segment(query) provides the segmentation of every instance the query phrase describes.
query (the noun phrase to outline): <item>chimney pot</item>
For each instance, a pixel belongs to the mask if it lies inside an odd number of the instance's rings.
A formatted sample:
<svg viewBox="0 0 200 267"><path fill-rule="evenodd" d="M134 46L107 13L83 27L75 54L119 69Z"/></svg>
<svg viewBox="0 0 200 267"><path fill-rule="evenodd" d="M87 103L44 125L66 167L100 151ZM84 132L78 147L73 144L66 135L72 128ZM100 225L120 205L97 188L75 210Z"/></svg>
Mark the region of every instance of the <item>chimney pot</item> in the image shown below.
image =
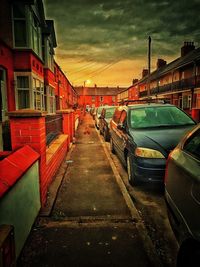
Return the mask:
<svg viewBox="0 0 200 267"><path fill-rule="evenodd" d="M158 69L166 65L168 63L166 61L162 59L158 59L157 62L157 69Z"/></svg>
<svg viewBox="0 0 200 267"><path fill-rule="evenodd" d="M181 48L181 57L185 56L186 55L190 52L194 50L195 49L194 42L190 41L191 42L187 42L185 41L183 46Z"/></svg>
<svg viewBox="0 0 200 267"><path fill-rule="evenodd" d="M143 78L148 75L148 69L143 69L142 74L142 78Z"/></svg>

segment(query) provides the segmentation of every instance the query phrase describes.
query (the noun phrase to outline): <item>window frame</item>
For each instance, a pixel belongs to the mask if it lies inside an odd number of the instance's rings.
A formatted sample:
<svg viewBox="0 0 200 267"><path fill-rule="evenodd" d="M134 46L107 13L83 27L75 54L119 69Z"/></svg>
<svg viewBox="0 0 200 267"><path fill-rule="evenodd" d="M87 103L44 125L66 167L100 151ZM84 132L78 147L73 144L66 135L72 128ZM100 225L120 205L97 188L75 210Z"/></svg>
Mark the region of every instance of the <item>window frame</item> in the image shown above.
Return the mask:
<svg viewBox="0 0 200 267"><path fill-rule="evenodd" d="M200 161L200 155L198 155L194 153L193 152L186 149L186 146L197 136L199 136L200 139L200 128L197 129L197 130L193 132L191 136L187 139L185 141L183 145L182 144L182 149L183 151L199 161Z"/></svg>
<svg viewBox="0 0 200 267"><path fill-rule="evenodd" d="M28 109L32 108L32 102L31 85L31 73L25 72L15 72L14 75L16 83L15 84L15 94L16 106L16 110L20 110L25 108L19 108L19 97L18 99L19 95L18 92L23 90L24 91L28 91L29 93L29 107L28 107L24 109ZM28 83L29 87L25 89L26 88L18 88L17 79L19 77L28 77Z"/></svg>
<svg viewBox="0 0 200 267"><path fill-rule="evenodd" d="M23 5L23 3L14 3L12 6L12 27L13 31L12 29L13 37L13 47L16 48L29 48L28 27L29 29L28 24L28 14L27 7L25 4L24 7L25 17L23 18L18 17L14 17L14 5L20 4ZM16 45L15 32L15 21L24 21L25 23L26 33L25 31L26 45L24 46L18 46Z"/></svg>

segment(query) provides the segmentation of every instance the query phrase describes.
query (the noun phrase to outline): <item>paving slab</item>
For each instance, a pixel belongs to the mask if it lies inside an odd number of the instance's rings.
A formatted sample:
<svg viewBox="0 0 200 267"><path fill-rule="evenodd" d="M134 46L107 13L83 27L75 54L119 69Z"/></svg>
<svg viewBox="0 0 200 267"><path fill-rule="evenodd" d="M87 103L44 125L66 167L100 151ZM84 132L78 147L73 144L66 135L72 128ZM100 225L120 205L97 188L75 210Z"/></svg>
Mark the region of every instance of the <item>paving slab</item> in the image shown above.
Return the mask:
<svg viewBox="0 0 200 267"><path fill-rule="evenodd" d="M60 172L59 177L60 185L56 184L57 190L51 190L52 194L48 212L40 213L33 228L18 262L18 267L32 266L51 267L59 267L64 266L77 267L161 267L160 263L156 258L155 253L144 230L144 227L136 212L130 209L133 205L129 196L125 197L126 191L123 187L123 181L119 182L119 178L113 168L108 156L96 130L91 116L87 114L77 130L75 142L70 153L61 167L62 171ZM62 180L60 174L63 174Z"/></svg>

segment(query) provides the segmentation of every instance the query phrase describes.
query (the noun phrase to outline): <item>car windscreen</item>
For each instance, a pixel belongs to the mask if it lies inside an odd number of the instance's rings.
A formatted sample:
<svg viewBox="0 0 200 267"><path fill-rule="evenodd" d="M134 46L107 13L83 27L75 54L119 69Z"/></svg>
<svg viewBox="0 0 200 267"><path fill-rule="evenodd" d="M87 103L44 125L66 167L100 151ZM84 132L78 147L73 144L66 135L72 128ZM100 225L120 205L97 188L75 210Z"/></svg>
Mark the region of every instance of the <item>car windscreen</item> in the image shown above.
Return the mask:
<svg viewBox="0 0 200 267"><path fill-rule="evenodd" d="M187 115L181 110L178 108L174 106L155 106L153 107L145 107L141 108L133 109L130 110L130 115L129 119L130 127L135 129L140 128L162 127L178 126L191 125L195 125L195 122Z"/></svg>
<svg viewBox="0 0 200 267"><path fill-rule="evenodd" d="M111 118L112 118L113 115L116 108L114 107L112 108L106 109L105 118L108 118L106 119Z"/></svg>
<svg viewBox="0 0 200 267"><path fill-rule="evenodd" d="M97 114L100 115L102 111L103 107L103 106L99 107L97 109Z"/></svg>

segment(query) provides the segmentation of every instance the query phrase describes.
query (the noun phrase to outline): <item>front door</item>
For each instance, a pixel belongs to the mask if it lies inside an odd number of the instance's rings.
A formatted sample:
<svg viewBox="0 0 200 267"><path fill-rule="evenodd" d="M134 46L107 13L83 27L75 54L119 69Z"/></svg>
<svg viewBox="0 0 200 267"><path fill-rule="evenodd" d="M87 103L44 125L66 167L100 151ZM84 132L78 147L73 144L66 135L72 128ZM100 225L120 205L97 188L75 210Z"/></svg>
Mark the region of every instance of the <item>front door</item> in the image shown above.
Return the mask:
<svg viewBox="0 0 200 267"><path fill-rule="evenodd" d="M6 117L7 107L7 94L6 77L6 71L4 69L0 68L0 150L3 150L3 144L2 123L8 119L7 115Z"/></svg>

